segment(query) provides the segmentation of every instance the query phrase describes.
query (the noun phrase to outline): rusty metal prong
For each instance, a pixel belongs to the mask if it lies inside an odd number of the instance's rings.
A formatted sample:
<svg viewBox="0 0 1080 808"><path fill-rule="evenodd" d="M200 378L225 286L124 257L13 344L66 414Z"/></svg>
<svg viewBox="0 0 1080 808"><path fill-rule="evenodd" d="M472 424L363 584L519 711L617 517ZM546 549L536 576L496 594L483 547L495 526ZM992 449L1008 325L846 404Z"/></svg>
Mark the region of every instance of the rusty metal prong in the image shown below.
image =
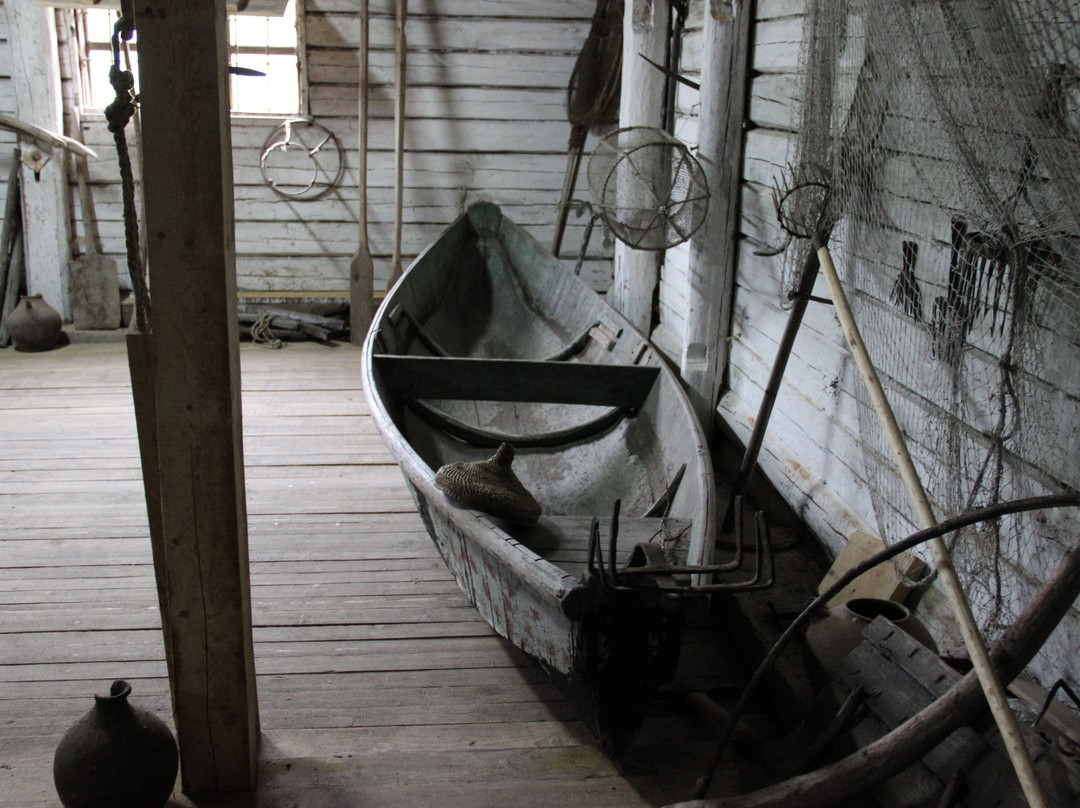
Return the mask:
<svg viewBox="0 0 1080 808"><path fill-rule="evenodd" d="M743 557L742 495L736 495L733 499L731 505L734 515L734 531L735 557L730 561L719 564L713 565L716 572L729 572L741 568Z"/></svg>
<svg viewBox="0 0 1080 808"><path fill-rule="evenodd" d="M771 529L769 526L768 521L763 511L759 511L757 515L758 529L762 537L762 547L767 558L768 568L768 577L766 581L762 583L762 587L769 587L774 583L775 577L775 558L771 536Z"/></svg>
<svg viewBox="0 0 1080 808"><path fill-rule="evenodd" d="M741 592L765 589L773 585L775 578L775 563L770 530L764 511L757 511L755 515L755 570L753 575L745 580L692 586L685 589L686 593L725 592ZM741 546L741 529L736 530ZM741 512L737 518L741 521Z"/></svg>
<svg viewBox="0 0 1080 808"><path fill-rule="evenodd" d="M1038 725L1041 720L1054 702L1056 694L1060 690L1064 691L1077 706L1080 706L1080 698L1069 686L1065 680L1059 678L1053 685L1049 691L1039 712L1032 724L1033 727Z"/></svg>
<svg viewBox="0 0 1080 808"><path fill-rule="evenodd" d="M743 544L744 534L742 512L742 495L737 495L734 500L735 516L735 526L734 539L736 548L735 551L735 557L732 563L732 569L740 569L742 565L744 548Z"/></svg>
<svg viewBox="0 0 1080 808"><path fill-rule="evenodd" d="M763 567L763 537L768 534L768 527L764 517L763 511L759 510L755 514L755 530L754 534L755 556L755 572L751 581L754 586L761 580ZM762 527L764 524L764 532Z"/></svg>
<svg viewBox="0 0 1080 808"><path fill-rule="evenodd" d="M603 587L610 587L611 583L608 579L608 574L603 553L603 545L600 539L599 519L596 519L596 543L597 577Z"/></svg>
<svg viewBox="0 0 1080 808"><path fill-rule="evenodd" d="M619 516L621 507L621 500L616 499L614 505L610 528L609 543L609 552L610 572L612 583L618 584L617 540L618 538Z"/></svg>
<svg viewBox="0 0 1080 808"><path fill-rule="evenodd" d="M772 586L775 576L775 564L772 550L771 533L764 511L758 510L755 515L755 550L756 554L755 567L755 576L745 585L744 590L764 589ZM768 566L768 575L766 579L763 574L766 562Z"/></svg>
<svg viewBox="0 0 1080 808"><path fill-rule="evenodd" d="M755 568L754 575L747 580L732 585L730 589L740 591L751 591L770 587L773 583L774 571L774 565L771 544L771 534L764 511L758 510L755 514ZM767 560L769 567L768 581L763 580L763 572Z"/></svg>
<svg viewBox="0 0 1080 808"><path fill-rule="evenodd" d="M592 576L597 576L597 569L595 561L599 548L599 518L593 517L590 528L587 556L587 565L588 573Z"/></svg>

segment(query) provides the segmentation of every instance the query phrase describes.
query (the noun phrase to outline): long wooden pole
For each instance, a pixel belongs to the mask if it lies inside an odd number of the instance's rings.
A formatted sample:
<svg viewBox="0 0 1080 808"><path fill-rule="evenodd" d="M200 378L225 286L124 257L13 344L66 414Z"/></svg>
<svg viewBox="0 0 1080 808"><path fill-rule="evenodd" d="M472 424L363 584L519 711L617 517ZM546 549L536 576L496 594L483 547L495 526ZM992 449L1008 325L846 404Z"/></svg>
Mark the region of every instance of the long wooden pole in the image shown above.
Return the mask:
<svg viewBox="0 0 1080 808"><path fill-rule="evenodd" d="M559 255L570 210L570 204L577 181L584 147L588 132L587 127L580 125L572 126L568 148L568 162L561 196L558 205L556 227L551 249L551 253L557 258Z"/></svg>
<svg viewBox="0 0 1080 808"><path fill-rule="evenodd" d="M393 285L402 273L403 182L405 101L406 87L406 66L407 44L405 32L405 26L407 14L407 0L396 0L395 7L395 82L396 86L395 107L395 216L393 254L390 278L388 288Z"/></svg>
<svg viewBox="0 0 1080 808"><path fill-rule="evenodd" d="M85 158L98 158L96 152L75 139L50 131L6 114L0 113L0 128L22 134L47 145L61 148Z"/></svg>
<svg viewBox="0 0 1080 808"><path fill-rule="evenodd" d="M368 101L369 11L368 0L360 0L360 40L358 52L359 65L358 118L358 215L359 237L358 247L350 265L350 342L356 346L362 343L372 320L374 308L374 267L368 239L367 196Z"/></svg>
<svg viewBox="0 0 1080 808"><path fill-rule="evenodd" d="M1017 720L1009 706L1003 686L993 666L944 540L939 537L929 544L942 586L958 623L963 640L1023 790L1031 808L1049 808L1050 804L1035 771ZM931 504L912 461L904 439L853 316L827 246L821 245L817 251L822 273L828 282L836 313L875 410L885 432L893 457L922 527L929 528L938 523Z"/></svg>
<svg viewBox="0 0 1080 808"><path fill-rule="evenodd" d="M803 266L798 286L793 296L787 323L778 346L774 361L744 453L738 473L732 487L725 525L734 518L733 504L736 497L744 496L748 491L771 416L784 376L787 364L790 357L817 279L819 275L819 262L815 253L810 251Z"/></svg>

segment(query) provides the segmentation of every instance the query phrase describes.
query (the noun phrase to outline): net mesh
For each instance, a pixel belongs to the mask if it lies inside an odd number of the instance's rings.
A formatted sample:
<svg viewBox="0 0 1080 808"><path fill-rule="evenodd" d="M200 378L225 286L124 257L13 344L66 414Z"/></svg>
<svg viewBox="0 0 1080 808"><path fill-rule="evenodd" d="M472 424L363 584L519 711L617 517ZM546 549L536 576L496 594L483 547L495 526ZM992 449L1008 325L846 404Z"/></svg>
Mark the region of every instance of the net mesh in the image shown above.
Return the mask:
<svg viewBox="0 0 1080 808"><path fill-rule="evenodd" d="M568 87L566 105L568 119L572 125L585 127L597 131L618 122L621 80L622 33L624 3L620 0L598 0L589 35L576 61Z"/></svg>
<svg viewBox="0 0 1080 808"><path fill-rule="evenodd" d="M707 181L700 165L683 143L663 130L651 127L628 127L613 132L599 141L588 163L588 183L596 208L616 237L636 250L663 250L687 241L703 222L708 203Z"/></svg>
<svg viewBox="0 0 1080 808"><path fill-rule="evenodd" d="M827 240L869 351L939 519L977 506L1080 487L1080 94L1080 4L1058 0L809 0L801 58L794 146L779 191L795 222ZM1010 517L951 539L956 565L984 632L993 639L1009 624L1078 535L1076 510ZM919 528L873 408L856 375L865 476L879 530L886 541L895 541ZM801 238L785 253L783 298L796 284L810 242ZM1076 682L1080 664L1071 660L1069 678Z"/></svg>

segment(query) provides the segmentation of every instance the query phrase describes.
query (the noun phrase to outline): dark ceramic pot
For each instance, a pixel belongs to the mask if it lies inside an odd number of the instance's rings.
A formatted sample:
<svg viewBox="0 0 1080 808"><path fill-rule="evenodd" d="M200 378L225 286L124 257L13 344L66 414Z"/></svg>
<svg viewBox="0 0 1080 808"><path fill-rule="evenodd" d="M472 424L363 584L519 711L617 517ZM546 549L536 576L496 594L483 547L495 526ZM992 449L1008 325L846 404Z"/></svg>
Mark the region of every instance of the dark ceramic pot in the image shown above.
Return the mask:
<svg viewBox="0 0 1080 808"><path fill-rule="evenodd" d="M178 749L171 731L163 721L148 711L131 705L127 700L132 688L126 681L118 680L113 682L109 696L95 696L95 706L65 733L54 754L54 782L62 804L67 808L162 808L171 796L178 769Z"/></svg>
<svg viewBox="0 0 1080 808"><path fill-rule="evenodd" d="M16 349L22 351L40 351L49 350L56 346L62 331L62 319L60 314L39 295L21 296L19 302L8 317L8 332Z"/></svg>
<svg viewBox="0 0 1080 808"><path fill-rule="evenodd" d="M856 598L828 610L824 616L811 624L806 633L806 642L812 658L820 667L829 672L836 672L845 656L864 640L861 632L877 617L883 617L899 627L933 652L937 654L937 647L930 633L912 611L902 604L883 599L871 598Z"/></svg>

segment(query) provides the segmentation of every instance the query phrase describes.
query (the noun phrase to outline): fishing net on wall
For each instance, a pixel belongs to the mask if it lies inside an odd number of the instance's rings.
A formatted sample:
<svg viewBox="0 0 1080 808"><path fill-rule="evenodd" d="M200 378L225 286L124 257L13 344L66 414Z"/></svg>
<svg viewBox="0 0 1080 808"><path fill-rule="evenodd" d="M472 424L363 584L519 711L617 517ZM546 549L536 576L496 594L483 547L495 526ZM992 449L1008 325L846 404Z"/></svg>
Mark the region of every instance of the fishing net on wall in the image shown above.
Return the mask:
<svg viewBox="0 0 1080 808"><path fill-rule="evenodd" d="M1080 3L1053 0L809 0L801 61L797 136L781 191L804 188L802 218L826 235L860 328L939 519L990 503L1080 486ZM984 631L992 638L1008 625L1080 533L1076 511L1012 517L952 540L955 562ZM888 543L919 527L903 485L894 471L886 439L862 386L856 380L866 480L880 532ZM809 242L785 253L785 292L796 285Z"/></svg>

